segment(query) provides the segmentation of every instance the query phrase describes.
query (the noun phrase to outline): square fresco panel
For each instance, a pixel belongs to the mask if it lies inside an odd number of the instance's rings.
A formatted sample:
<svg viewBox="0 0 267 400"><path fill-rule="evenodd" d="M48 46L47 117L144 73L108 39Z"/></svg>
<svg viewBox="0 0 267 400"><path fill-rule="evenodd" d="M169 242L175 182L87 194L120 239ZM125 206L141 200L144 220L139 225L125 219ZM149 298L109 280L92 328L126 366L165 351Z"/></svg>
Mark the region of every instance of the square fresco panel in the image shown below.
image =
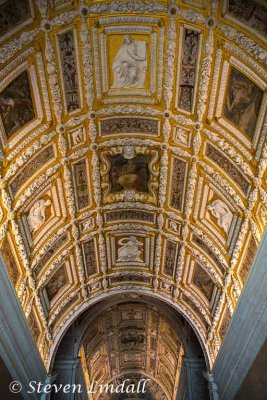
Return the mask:
<svg viewBox="0 0 267 400"><path fill-rule="evenodd" d="M5 88L0 94L0 113L3 123L7 138L9 138L17 131L34 118L35 118L35 113L31 93L27 70L20 75Z"/></svg>
<svg viewBox="0 0 267 400"><path fill-rule="evenodd" d="M262 100L263 95L263 91L247 77L239 71L234 68L231 68L227 93L224 108L224 116L228 119L251 138L253 137Z"/></svg>
<svg viewBox="0 0 267 400"><path fill-rule="evenodd" d="M117 193L125 189L133 189L140 192L148 193L148 185L150 177L149 167L150 160L150 156L144 155L138 155L132 159L126 159L120 155L109 156L110 167L109 178L111 186L111 193Z"/></svg>

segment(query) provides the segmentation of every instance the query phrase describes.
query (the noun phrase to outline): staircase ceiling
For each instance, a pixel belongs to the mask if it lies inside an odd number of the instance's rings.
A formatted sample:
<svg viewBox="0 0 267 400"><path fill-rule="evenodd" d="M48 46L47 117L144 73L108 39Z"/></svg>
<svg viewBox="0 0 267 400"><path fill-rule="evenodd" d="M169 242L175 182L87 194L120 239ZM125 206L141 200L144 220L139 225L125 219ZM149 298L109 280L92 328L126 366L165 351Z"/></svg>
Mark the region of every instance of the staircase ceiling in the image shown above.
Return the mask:
<svg viewBox="0 0 267 400"><path fill-rule="evenodd" d="M105 294L131 290L147 292L172 304L187 318L204 344L211 363L215 360L248 274L267 219L266 64L266 2L190 0L164 1L82 1L8 0L0 3L0 107L1 169L0 236L3 258L44 362L48 365L52 350L72 319L88 304Z"/></svg>

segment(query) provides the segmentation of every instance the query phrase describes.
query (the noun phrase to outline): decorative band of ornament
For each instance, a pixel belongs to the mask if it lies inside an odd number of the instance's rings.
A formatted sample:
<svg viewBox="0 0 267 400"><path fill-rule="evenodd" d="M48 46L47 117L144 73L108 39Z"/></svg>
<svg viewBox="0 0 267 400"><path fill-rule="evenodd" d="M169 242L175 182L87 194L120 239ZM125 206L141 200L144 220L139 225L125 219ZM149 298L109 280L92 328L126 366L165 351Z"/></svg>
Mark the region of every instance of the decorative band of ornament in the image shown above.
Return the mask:
<svg viewBox="0 0 267 400"><path fill-rule="evenodd" d="M66 233L64 234L56 240L56 242L48 249L43 257L37 265L35 269L34 268L35 276L37 277L47 262L54 256L58 249L68 242L68 234Z"/></svg>
<svg viewBox="0 0 267 400"><path fill-rule="evenodd" d="M21 186L29 179L42 167L49 161L53 159L54 157L54 152L53 145L50 145L40 152L30 161L28 163L12 181L10 184L10 187L13 195L15 195L18 191Z"/></svg>
<svg viewBox="0 0 267 400"><path fill-rule="evenodd" d="M144 118L123 117L119 118L110 118L104 119L100 121L100 131L102 136L106 136L116 134L125 134L130 133L137 134L141 134L158 135L159 129L159 121L155 119L149 118Z"/></svg>
<svg viewBox="0 0 267 400"><path fill-rule="evenodd" d="M151 278L147 277L138 276L128 274L130 275L126 275L114 277L110 278L110 283L113 284L124 282L137 282L150 284L151 282Z"/></svg>
<svg viewBox="0 0 267 400"><path fill-rule="evenodd" d="M218 266L222 273L226 272L225 271L225 268L218 258L214 253L208 246L208 245L197 236L194 234L193 233L192 241L200 247L215 263Z"/></svg>
<svg viewBox="0 0 267 400"><path fill-rule="evenodd" d="M246 195L247 195L250 188L250 184L246 179L245 177L234 164L219 151L209 143L208 142L206 149L206 155L224 170L228 176L229 174L233 181L234 180L244 193Z"/></svg>
<svg viewBox="0 0 267 400"><path fill-rule="evenodd" d="M154 223L155 221L155 217L153 213L141 211L131 210L118 210L120 211L115 211L106 213L105 216L105 221L106 223L120 220L141 220L144 222Z"/></svg>

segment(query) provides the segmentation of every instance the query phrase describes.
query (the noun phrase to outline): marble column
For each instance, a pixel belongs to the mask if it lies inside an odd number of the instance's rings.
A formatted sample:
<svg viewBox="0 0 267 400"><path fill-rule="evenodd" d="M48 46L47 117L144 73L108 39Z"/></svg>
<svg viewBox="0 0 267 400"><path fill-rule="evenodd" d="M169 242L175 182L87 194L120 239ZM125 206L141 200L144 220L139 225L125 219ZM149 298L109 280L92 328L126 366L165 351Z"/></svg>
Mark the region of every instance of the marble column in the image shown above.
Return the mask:
<svg viewBox="0 0 267 400"><path fill-rule="evenodd" d="M184 361L183 359L181 366L180 374L177 391L176 400L187 400L187 375L186 366Z"/></svg>
<svg viewBox="0 0 267 400"><path fill-rule="evenodd" d="M209 390L210 400L219 400L218 389L217 385L214 378L212 374L207 372L204 372L203 376L207 379L208 383Z"/></svg>
<svg viewBox="0 0 267 400"><path fill-rule="evenodd" d="M246 284L240 297L229 327L215 362L212 372L215 381L218 387L218 391L220 400L234 400L237 393L244 379L267 337L267 239L267 230L265 230L249 275Z"/></svg>
<svg viewBox="0 0 267 400"><path fill-rule="evenodd" d="M88 397L84 381L79 373L80 362L80 358L69 358L65 357L55 361L53 373L56 374L55 385L59 388L61 384L66 388L65 391L61 390L57 393L52 393L50 399L53 400L72 400L76 399L83 400L88 400Z"/></svg>
<svg viewBox="0 0 267 400"><path fill-rule="evenodd" d="M208 400L209 398L208 394L206 381L204 377L203 373L206 369L206 365L204 357L196 356L183 356L183 362L185 366L186 370L187 382L187 400Z"/></svg>
<svg viewBox="0 0 267 400"><path fill-rule="evenodd" d="M40 355L18 298L7 272L2 255L0 255L0 353L2 358L14 381L20 382L22 388L20 393L24 399L29 400L35 399L39 400L41 394L35 393L28 393L30 390L29 383L33 381L44 383L46 378L46 371Z"/></svg>

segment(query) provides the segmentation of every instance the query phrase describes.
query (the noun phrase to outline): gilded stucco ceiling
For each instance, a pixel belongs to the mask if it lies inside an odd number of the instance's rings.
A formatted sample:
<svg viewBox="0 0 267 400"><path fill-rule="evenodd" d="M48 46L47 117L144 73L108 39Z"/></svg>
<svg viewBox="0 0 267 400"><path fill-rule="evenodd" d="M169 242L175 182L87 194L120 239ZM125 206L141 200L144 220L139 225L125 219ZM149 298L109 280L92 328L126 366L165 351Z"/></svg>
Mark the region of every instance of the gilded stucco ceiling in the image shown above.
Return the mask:
<svg viewBox="0 0 267 400"><path fill-rule="evenodd" d="M119 380L130 379L128 383L138 381L142 379L152 380L147 386L146 399L165 400L175 398L183 353L183 346L177 334L166 317L158 312L155 307L149 307L141 303L126 303L112 308L103 313L92 322L84 335L80 352L83 368L86 373L87 381L87 387L91 387L93 392L92 382L98 382L98 385L115 384L115 388L119 384ZM93 400L98 399L120 400L119 394L100 394L100 390L91 395ZM129 397L133 398L133 394L129 393ZM138 399L141 395L136 393ZM121 396L125 399L125 393Z"/></svg>
<svg viewBox="0 0 267 400"><path fill-rule="evenodd" d="M0 3L0 101L1 171L0 238L4 260L44 362L48 366L57 343L70 321L102 294L131 290L149 293L168 302L187 318L197 333L212 365L215 359L246 279L266 222L267 215L266 68L266 3L260 2L191 0L163 1L85 1L8 0Z"/></svg>

